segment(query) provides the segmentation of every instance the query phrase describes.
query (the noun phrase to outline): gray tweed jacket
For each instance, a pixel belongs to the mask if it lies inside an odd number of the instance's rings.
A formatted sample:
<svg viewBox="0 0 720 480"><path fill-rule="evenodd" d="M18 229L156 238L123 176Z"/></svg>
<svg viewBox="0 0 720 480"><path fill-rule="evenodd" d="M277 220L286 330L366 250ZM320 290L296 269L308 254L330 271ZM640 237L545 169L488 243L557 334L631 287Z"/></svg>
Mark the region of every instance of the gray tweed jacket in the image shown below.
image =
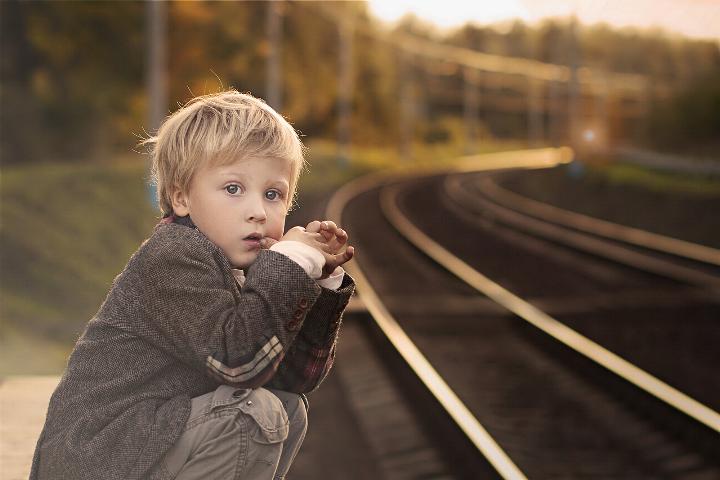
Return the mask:
<svg viewBox="0 0 720 480"><path fill-rule="evenodd" d="M278 252L263 249L248 270L242 291L234 279L229 262L221 250L196 229L178 224L159 224L131 258L122 273L115 278L109 294L76 343L63 376L50 401L46 421L35 450L30 479L112 479L123 480L164 478L159 460L181 435L190 412L191 398L212 391L222 383L242 388L256 388L264 385L299 393L312 391L324 380L333 362L342 314L354 290L354 281L347 273L337 292L320 287L299 265Z"/></svg>

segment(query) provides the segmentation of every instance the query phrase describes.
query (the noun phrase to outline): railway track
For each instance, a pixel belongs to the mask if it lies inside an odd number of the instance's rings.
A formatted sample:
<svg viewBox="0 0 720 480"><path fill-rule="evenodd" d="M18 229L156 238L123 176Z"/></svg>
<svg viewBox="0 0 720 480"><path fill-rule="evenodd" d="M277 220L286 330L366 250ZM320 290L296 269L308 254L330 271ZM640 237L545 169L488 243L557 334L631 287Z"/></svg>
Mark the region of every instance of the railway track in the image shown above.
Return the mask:
<svg viewBox="0 0 720 480"><path fill-rule="evenodd" d="M330 204L328 214L349 231L360 254L348 268L358 282L358 289L373 318L370 329L395 370L403 373L400 382L448 465L462 478L718 478L720 467L717 460L720 420L714 408L719 396L712 369L717 367L717 319L720 312L713 267L690 265L701 260L686 258L669 270L656 267L678 253L649 253L650 262L629 262L615 251L611 258L520 226L497 213L504 208L522 216L517 204L513 210L494 197L487 174L444 175L435 173L411 179L373 177L362 179L340 191ZM647 255L648 248L594 235L592 239L613 249L628 248L636 255ZM567 229L567 225L530 215L532 221ZM685 363L674 357L673 341L679 342ZM560 237L591 234L575 227ZM495 156L485 167L503 167L502 158ZM518 153L511 160L530 168L534 163L518 161ZM677 325L683 314L694 322Z"/></svg>

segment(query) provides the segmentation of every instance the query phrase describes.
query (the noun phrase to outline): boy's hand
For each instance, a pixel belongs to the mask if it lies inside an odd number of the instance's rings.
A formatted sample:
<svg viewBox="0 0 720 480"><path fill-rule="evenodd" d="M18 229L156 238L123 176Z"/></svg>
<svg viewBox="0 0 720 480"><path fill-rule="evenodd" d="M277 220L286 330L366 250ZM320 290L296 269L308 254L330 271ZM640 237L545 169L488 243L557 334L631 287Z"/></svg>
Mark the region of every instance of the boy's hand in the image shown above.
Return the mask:
<svg viewBox="0 0 720 480"><path fill-rule="evenodd" d="M297 241L303 243L319 250L324 253L329 248L324 236L318 232L305 230L307 229L298 225L288 230L278 241L270 237L263 237L260 242L261 244L261 248L269 248L279 241Z"/></svg>
<svg viewBox="0 0 720 480"><path fill-rule="evenodd" d="M323 273L320 279L327 278L339 266L350 260L354 255L354 247L348 246L343 250L348 240L348 236L346 232L331 221L327 221L321 222L317 221L310 222L306 228L298 226L292 228L278 241L290 240L299 241L319 250L323 255L325 259L325 264L323 268ZM270 238L266 237L261 241L262 248L270 248L276 241Z"/></svg>
<svg viewBox="0 0 720 480"><path fill-rule="evenodd" d="M326 261L321 279L326 278L332 274L337 267L352 259L354 255L354 247L348 246L343 251L348 239L347 233L330 220L321 222L316 220L308 224L305 231L316 232L321 234L325 240L329 250L323 252Z"/></svg>

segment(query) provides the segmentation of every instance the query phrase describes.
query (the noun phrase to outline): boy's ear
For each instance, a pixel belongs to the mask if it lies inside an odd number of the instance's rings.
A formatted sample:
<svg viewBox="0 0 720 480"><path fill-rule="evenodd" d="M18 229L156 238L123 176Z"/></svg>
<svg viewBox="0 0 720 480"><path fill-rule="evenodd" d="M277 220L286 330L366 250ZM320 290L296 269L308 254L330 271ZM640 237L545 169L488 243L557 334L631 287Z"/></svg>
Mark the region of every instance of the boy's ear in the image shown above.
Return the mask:
<svg viewBox="0 0 720 480"><path fill-rule="evenodd" d="M190 212L190 205L188 197L179 187L175 187L171 196L173 211L175 214L182 217L188 215Z"/></svg>

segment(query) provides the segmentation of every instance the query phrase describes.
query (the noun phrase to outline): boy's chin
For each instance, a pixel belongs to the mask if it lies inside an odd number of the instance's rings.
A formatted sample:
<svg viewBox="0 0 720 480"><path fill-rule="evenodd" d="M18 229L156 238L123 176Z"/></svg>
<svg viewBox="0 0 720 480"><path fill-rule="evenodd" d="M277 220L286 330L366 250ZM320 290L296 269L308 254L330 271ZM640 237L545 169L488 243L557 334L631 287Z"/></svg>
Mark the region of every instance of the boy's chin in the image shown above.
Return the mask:
<svg viewBox="0 0 720 480"><path fill-rule="evenodd" d="M246 270L249 266L253 264L258 257L259 251L256 253L243 255L242 258L230 259L230 262L233 268Z"/></svg>

